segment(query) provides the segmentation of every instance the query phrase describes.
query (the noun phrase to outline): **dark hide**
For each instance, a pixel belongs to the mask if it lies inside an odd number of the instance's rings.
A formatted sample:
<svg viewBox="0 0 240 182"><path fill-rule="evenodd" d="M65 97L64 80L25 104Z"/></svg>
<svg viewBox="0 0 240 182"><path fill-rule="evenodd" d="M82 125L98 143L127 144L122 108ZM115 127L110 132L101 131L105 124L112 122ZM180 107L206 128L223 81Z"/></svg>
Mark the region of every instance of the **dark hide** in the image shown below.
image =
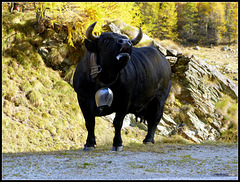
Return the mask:
<svg viewBox="0 0 240 182"><path fill-rule="evenodd" d="M146 143L150 142L154 143L154 134L158 124L163 114L164 105L170 91L171 85L171 68L169 63L163 55L154 47L150 47L134 48L127 37L114 33L106 33L102 33L98 39L91 41L87 39L85 41L85 45L87 49L83 58L79 63L76 69L73 80L74 89L77 93L78 101L86 123L86 127L88 131L88 135L85 147L85 150L92 147L96 144L94 132L95 120L95 116L102 116L117 112L113 122L115 129L115 136L113 142L113 147L115 151L122 146L121 129L125 115L131 113L147 121L148 125L148 132L146 137L143 142ZM112 90L114 96L111 107L105 108L101 110L96 106L95 99L95 94L97 90L106 85ZM95 53L97 58L96 63L101 66L102 70L94 80L91 76L91 62L90 58L92 53ZM125 54L119 60L115 58L120 52L128 53L130 55Z"/></svg>

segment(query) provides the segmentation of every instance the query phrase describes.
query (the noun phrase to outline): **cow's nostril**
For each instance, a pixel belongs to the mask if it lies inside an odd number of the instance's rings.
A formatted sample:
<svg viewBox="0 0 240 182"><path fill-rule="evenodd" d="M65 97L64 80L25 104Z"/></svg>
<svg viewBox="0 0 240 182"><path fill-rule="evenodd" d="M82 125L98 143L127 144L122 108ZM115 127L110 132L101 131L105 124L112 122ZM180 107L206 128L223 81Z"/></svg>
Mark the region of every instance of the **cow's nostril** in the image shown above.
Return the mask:
<svg viewBox="0 0 240 182"><path fill-rule="evenodd" d="M123 42L122 38L121 40L118 40L118 43L122 44Z"/></svg>

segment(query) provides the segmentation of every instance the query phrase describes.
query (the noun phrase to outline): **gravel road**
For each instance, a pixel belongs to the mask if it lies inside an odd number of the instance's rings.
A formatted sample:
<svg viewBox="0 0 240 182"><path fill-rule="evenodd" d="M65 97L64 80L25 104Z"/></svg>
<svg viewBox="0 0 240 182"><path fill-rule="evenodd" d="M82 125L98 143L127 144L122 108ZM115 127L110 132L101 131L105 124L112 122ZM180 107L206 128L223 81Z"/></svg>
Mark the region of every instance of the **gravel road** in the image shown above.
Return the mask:
<svg viewBox="0 0 240 182"><path fill-rule="evenodd" d="M80 150L53 152L26 153L8 154L2 154L2 180L13 179L56 179L54 180L65 179L94 180L123 180L121 179L130 180L142 180L146 179L153 180L161 179L170 180L180 180L184 179L197 180L238 180L238 145L163 145L158 152L133 152L125 150L118 152L96 149L90 152L84 152Z"/></svg>

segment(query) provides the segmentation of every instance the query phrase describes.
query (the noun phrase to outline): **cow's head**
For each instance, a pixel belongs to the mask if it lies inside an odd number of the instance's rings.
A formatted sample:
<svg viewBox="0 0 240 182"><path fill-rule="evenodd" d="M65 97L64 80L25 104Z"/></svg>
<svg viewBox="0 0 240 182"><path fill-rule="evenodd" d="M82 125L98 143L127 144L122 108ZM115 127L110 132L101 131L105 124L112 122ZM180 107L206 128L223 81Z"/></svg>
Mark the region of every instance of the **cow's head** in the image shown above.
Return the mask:
<svg viewBox="0 0 240 182"><path fill-rule="evenodd" d="M140 42L141 39L143 34L141 28L139 28L139 32L138 34L134 39L130 40L125 36L115 33L109 32L105 32L103 33L99 36L94 36L92 33L93 29L97 22L96 22L89 26L86 32L85 46L89 52L96 53L97 60L97 64L101 66L104 73L105 72L118 72L125 67L125 66L130 59L132 50L132 46L135 45Z"/></svg>

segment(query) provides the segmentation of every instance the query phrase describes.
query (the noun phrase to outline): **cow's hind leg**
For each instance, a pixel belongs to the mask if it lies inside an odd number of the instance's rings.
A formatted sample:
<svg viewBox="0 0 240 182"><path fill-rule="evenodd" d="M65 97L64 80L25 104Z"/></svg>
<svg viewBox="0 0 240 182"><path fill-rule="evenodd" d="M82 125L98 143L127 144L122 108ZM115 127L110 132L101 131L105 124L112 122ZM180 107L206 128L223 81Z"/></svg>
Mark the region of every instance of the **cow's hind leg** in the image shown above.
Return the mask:
<svg viewBox="0 0 240 182"><path fill-rule="evenodd" d="M144 138L143 143L147 144L151 142L152 143L154 143L154 135L158 125L163 115L164 108L165 102L169 94L171 87L172 82L171 79L168 83L168 85L167 89L165 89L161 95L153 99L150 103L147 108L147 113L146 111L145 117L148 123L148 132L145 139Z"/></svg>
<svg viewBox="0 0 240 182"><path fill-rule="evenodd" d="M162 118L164 106L164 103L163 103L157 99L155 99L149 104L146 115L145 116L147 120L148 126L148 132L144 140L143 141L144 144L154 143L154 138L155 132L159 123L161 118Z"/></svg>

